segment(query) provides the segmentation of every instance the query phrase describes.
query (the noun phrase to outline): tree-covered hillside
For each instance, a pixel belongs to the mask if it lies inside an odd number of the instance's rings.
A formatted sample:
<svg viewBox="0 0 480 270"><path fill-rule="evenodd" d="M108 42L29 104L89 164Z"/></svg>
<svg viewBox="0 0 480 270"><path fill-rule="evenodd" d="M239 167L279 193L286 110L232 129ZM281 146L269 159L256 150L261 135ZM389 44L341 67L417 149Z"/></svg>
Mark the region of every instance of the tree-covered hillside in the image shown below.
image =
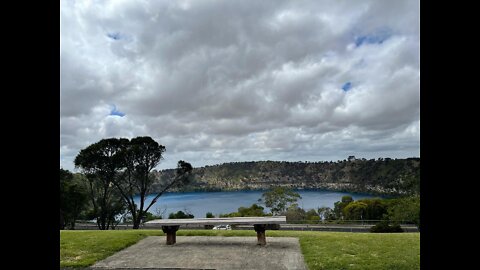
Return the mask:
<svg viewBox="0 0 480 270"><path fill-rule="evenodd" d="M383 158L366 160L349 157L350 159L336 162L296 162L274 161L240 162L226 163L217 165L194 168L193 172L195 181L181 190L186 191L198 191L203 190L214 191L268 189L274 186L283 186L298 189L323 189L339 191L360 192L389 195L408 195L419 194L420 180L420 158L397 159ZM159 172L154 171L157 179L173 177L174 170L164 170ZM153 189L161 186L155 183Z"/></svg>

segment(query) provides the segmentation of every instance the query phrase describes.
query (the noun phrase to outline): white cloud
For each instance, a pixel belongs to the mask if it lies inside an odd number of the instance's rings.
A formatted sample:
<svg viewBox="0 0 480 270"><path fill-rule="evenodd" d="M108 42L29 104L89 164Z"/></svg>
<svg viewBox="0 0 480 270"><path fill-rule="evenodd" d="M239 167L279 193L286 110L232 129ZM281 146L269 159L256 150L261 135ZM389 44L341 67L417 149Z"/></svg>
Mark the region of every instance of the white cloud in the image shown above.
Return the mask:
<svg viewBox="0 0 480 270"><path fill-rule="evenodd" d="M72 161L79 150L103 138L150 136L166 147L165 159L160 168L174 167L179 159L187 160L195 166L233 161L254 160L337 160L352 155L369 158L419 156L419 9L417 1L265 1L70 1L61 1L61 167L73 169ZM357 38L377 35L382 31L389 33L382 42L363 42L360 46L354 45ZM126 116L122 117L110 115L112 103ZM340 87L351 81L352 88L346 93Z"/></svg>

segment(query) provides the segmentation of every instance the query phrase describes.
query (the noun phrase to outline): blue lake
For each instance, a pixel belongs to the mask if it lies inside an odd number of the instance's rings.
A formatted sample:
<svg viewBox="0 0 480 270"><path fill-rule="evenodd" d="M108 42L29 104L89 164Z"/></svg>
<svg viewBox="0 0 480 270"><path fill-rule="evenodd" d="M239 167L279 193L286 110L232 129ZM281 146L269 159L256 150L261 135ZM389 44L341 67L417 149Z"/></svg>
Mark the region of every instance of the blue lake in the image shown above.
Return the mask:
<svg viewBox="0 0 480 270"><path fill-rule="evenodd" d="M232 212L236 212L240 206L248 207L255 203L259 204L258 200L264 191L233 191L229 192L198 192L176 193L168 193L164 194L157 200L156 204L151 207L149 211L154 214L159 214L163 213L163 218L167 218L169 213L180 211L191 213L197 218L204 218L207 212L212 212L215 216ZM302 198L297 202L304 210L313 209L324 206L334 208L334 203L341 200L342 196L349 195L355 200L366 198L379 197L374 195L342 192L311 190L299 190L298 192ZM155 195L148 195L146 202L147 206L152 200ZM271 210L263 205L265 213ZM139 199L137 196L136 203L139 204Z"/></svg>

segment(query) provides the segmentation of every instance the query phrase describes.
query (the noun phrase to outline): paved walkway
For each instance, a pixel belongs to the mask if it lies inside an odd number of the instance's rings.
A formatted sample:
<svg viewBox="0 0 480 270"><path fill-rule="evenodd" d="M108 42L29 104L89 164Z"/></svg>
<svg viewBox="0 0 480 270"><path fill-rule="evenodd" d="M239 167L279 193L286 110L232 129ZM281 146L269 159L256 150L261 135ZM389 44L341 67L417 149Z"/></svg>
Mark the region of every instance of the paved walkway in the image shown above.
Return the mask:
<svg viewBox="0 0 480 270"><path fill-rule="evenodd" d="M170 246L165 245L165 236L150 236L131 246L95 264L92 268L97 270L104 269L266 269L270 270L293 269L306 270L298 239L289 237L267 237L267 246L256 246L257 237L217 237L195 236L177 236L177 244Z"/></svg>

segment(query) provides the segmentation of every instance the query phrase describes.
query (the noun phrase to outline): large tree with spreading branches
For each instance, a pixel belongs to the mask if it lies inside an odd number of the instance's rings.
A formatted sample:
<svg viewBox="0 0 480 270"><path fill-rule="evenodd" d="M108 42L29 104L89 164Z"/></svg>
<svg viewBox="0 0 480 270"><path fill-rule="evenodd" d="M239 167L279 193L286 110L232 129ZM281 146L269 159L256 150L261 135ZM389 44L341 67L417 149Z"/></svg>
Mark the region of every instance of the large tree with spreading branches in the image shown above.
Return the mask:
<svg viewBox="0 0 480 270"><path fill-rule="evenodd" d="M82 150L75 160L75 165L83 169L88 178L92 182L97 181L103 189L101 195L108 194L113 189L118 193L120 198L124 203L131 215L134 229L138 229L143 220L147 215L147 211L155 204L159 197L172 187L185 185L192 180L192 167L189 163L182 160L178 162L176 173L173 179L170 179L165 182L161 191L155 195L154 199L147 205L146 198L151 192L152 185L155 181L151 172L160 162L163 158L162 154L165 152L165 147L159 144L150 137L137 137L130 140L122 138L120 139L113 138L109 139L105 139ZM102 212L110 212L107 204L97 204L93 206L98 208L98 219L102 225ZM139 203L136 203L135 196L139 196ZM96 196L92 192L92 198ZM102 196L101 202L105 201Z"/></svg>
<svg viewBox="0 0 480 270"><path fill-rule="evenodd" d="M114 217L119 209L119 201L118 192L115 188L114 183L118 173L122 170L123 158L123 145L129 140L125 139L108 138L110 139L103 139L81 150L74 160L75 166L82 169L88 181L89 193L93 209L93 213L96 218L99 229L104 230L108 230L112 222L112 217Z"/></svg>

